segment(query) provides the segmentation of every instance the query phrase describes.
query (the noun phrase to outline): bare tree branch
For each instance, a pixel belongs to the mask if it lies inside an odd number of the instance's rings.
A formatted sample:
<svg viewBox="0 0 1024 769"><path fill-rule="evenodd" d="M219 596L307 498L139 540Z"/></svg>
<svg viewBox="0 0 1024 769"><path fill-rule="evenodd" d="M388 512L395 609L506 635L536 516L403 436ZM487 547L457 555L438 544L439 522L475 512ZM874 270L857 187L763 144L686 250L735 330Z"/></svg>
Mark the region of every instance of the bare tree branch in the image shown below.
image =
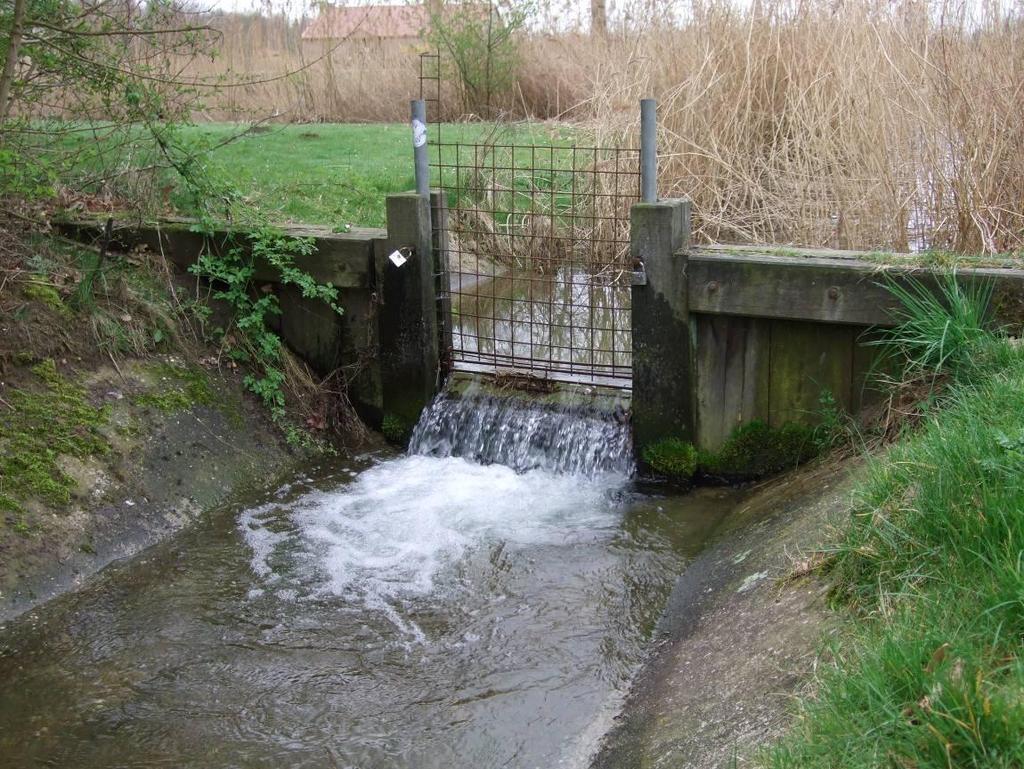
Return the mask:
<svg viewBox="0 0 1024 769"><path fill-rule="evenodd" d="M18 62L23 29L27 6L27 0L15 0L14 5L11 31L3 70L0 74L0 125L6 122L10 103L10 92Z"/></svg>

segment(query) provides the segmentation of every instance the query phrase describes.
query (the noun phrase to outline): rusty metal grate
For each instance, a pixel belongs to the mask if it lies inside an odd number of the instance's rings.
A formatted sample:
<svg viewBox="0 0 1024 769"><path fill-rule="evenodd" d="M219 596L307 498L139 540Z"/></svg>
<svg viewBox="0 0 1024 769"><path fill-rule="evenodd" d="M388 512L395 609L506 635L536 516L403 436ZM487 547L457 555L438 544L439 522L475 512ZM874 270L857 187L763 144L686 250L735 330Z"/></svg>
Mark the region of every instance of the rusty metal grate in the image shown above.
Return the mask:
<svg viewBox="0 0 1024 769"><path fill-rule="evenodd" d="M454 369L629 387L632 373L630 288L633 268L629 245L629 211L640 195L639 150L575 145L577 137L548 127L453 125L431 125L431 186L442 191L447 207L444 258L446 276L441 276L442 307L450 308L450 361ZM439 61L433 60L426 71L439 73L437 78L421 78L421 91L425 99L431 91L440 99Z"/></svg>

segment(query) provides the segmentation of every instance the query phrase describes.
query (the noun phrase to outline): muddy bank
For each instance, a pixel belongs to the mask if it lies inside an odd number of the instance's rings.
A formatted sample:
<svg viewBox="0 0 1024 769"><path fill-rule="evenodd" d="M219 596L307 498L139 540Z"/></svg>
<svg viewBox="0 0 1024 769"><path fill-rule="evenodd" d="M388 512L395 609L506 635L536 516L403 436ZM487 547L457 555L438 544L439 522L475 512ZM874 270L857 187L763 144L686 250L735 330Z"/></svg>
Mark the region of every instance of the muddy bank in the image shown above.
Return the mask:
<svg viewBox="0 0 1024 769"><path fill-rule="evenodd" d="M8 430L22 429L23 434L5 436L22 458L20 463L53 461L43 493L31 488L6 511L7 525L0 528L0 622L81 584L109 563L139 552L240 493L272 483L291 468L297 459L255 402L245 396L236 377L190 367L170 355L80 371L58 366L51 367L48 381L40 381L39 370L8 371L2 389L7 401L31 393L42 417L52 408L51 418L38 425L21 410ZM43 432L56 448L51 455L31 446ZM91 442L80 452L80 443L60 441L63 433L90 436ZM79 423L65 424L68 401L74 402Z"/></svg>
<svg viewBox="0 0 1024 769"><path fill-rule="evenodd" d="M627 769L746 766L757 750L778 736L789 722L793 694L809 681L823 635L837 628L825 602L827 586L819 576L807 573L806 553L825 540L831 525L846 512L854 462L840 466L828 465L796 472L752 490L749 499L728 519L712 544L690 565L678 581L659 627L659 643L635 684L623 710L593 764L594 769Z"/></svg>

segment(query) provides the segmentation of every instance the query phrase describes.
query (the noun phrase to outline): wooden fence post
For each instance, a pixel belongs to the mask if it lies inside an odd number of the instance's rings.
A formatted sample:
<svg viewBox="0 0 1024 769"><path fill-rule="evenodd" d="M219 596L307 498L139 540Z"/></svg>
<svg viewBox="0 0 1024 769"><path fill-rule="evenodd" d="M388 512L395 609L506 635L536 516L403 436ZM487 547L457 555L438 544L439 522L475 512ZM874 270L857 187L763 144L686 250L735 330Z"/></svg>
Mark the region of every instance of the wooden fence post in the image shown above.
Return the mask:
<svg viewBox="0 0 1024 769"><path fill-rule="evenodd" d="M389 434L408 436L423 410L439 388L438 320L429 196L403 192L386 197L388 238L380 243L375 258L379 307L378 317L384 420L390 420Z"/></svg>
<svg viewBox="0 0 1024 769"><path fill-rule="evenodd" d="M687 258L685 251L689 244L691 204L689 200L678 199L635 204L631 210L631 252L635 263L640 262L647 279L632 287L632 329L633 373L632 418L636 454L641 459L643 448L663 438L675 437L692 442L694 438L694 395L693 344L691 336L686 270Z"/></svg>

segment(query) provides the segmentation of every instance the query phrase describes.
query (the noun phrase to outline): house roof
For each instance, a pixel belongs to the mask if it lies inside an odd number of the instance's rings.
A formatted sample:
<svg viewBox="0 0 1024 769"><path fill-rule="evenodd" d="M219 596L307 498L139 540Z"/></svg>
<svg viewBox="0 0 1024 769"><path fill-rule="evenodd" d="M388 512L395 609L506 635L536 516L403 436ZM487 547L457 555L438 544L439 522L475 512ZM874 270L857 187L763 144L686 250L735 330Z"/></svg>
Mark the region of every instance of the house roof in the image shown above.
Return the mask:
<svg viewBox="0 0 1024 769"><path fill-rule="evenodd" d="M424 5L368 5L364 6L338 6L324 8L318 17L311 22L302 33L302 39L330 39L405 38L418 37L429 27L429 9Z"/></svg>

